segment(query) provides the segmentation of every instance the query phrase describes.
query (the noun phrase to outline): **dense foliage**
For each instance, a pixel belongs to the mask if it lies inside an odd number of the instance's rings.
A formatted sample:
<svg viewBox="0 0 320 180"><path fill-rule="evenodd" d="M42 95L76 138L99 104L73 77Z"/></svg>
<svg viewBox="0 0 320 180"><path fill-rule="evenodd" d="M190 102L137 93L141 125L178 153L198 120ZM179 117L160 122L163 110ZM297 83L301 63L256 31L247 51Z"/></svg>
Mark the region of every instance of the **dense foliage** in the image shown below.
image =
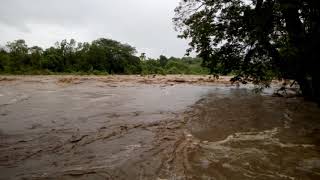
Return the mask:
<svg viewBox="0 0 320 180"><path fill-rule="evenodd" d="M320 35L320 3L316 0L183 0L176 9L176 15L174 19L177 28L181 33L181 38L191 39L189 52L195 50L204 60L204 64L211 69L211 73L215 74L228 73L232 72L236 74L233 80L245 83L249 81L261 85L268 85L273 78L284 79L289 79L293 80L299 84L303 95L313 100L320 102L320 63L319 59Z"/></svg>
<svg viewBox="0 0 320 180"><path fill-rule="evenodd" d="M95 74L207 74L208 72L206 68L201 67L201 59L188 57L181 58L169 58L162 56L158 59L147 59L143 53L140 57L136 57L136 49L132 46L108 39L101 38L89 43L78 43L72 39L69 41L65 40L55 43L55 46L45 49L45 50L38 46L29 47L24 40L17 40L13 42L9 42L6 46L0 49L0 73L5 74L41 74L64 73Z"/></svg>

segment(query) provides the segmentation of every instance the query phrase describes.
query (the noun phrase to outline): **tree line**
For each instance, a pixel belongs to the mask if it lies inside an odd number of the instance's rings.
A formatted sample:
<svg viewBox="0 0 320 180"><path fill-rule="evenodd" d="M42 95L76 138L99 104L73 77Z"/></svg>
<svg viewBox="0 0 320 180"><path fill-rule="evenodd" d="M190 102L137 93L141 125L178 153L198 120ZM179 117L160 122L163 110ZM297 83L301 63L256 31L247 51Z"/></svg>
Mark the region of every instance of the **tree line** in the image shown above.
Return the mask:
<svg viewBox="0 0 320 180"><path fill-rule="evenodd" d="M168 58L162 55L157 59L147 58L143 52L140 56L135 55L137 54L136 48L111 39L100 38L89 43L87 42L77 42L73 39L56 42L54 46L44 49L39 46L35 46L29 47L23 39L7 42L6 46L0 48L0 74L56 74L63 73L86 74L208 74L208 69L201 66L202 62L200 58L185 57L181 58L172 57Z"/></svg>

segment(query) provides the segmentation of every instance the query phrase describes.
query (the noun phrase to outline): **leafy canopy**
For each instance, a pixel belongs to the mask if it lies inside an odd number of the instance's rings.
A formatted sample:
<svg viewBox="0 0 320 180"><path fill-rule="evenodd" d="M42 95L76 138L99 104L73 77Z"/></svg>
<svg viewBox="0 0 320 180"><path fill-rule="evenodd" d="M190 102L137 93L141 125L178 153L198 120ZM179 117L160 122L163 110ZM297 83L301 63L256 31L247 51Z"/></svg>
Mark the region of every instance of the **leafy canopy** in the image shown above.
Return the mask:
<svg viewBox="0 0 320 180"><path fill-rule="evenodd" d="M176 14L173 20L177 30L181 32L180 38L191 39L190 48L186 51L189 53L194 50L204 59L205 66L209 67L212 74L218 74L235 73L234 81L240 81L245 83L250 81L256 84L268 85L273 78L286 79L292 79L298 82L304 95L315 97L320 97L319 79L320 15L319 1L315 0L182 0L179 5L175 10Z"/></svg>

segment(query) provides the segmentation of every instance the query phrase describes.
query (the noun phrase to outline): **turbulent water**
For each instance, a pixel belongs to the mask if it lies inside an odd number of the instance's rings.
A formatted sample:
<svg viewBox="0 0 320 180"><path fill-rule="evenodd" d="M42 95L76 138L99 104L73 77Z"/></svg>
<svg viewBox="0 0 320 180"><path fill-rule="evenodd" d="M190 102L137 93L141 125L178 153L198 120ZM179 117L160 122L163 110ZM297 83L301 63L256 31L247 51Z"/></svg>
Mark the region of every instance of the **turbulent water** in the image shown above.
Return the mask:
<svg viewBox="0 0 320 180"><path fill-rule="evenodd" d="M320 158L319 154L320 132L320 113L319 109L316 105L304 102L300 99L291 98L290 99L270 97L269 95L257 95L246 89L229 89L226 94L212 92L197 105L193 109L189 123L189 128L196 138L200 139L203 142L199 151L195 151L189 156L192 166L190 175L197 179L320 179Z"/></svg>
<svg viewBox="0 0 320 180"><path fill-rule="evenodd" d="M248 87L234 87L226 85L154 84L124 83L111 83L94 80L80 80L76 82L62 83L53 78L32 80L26 79L0 82L0 179L210 179L215 180L232 179L320 179L320 109L314 104L306 102L298 98L286 98L272 97L269 91L257 95Z"/></svg>

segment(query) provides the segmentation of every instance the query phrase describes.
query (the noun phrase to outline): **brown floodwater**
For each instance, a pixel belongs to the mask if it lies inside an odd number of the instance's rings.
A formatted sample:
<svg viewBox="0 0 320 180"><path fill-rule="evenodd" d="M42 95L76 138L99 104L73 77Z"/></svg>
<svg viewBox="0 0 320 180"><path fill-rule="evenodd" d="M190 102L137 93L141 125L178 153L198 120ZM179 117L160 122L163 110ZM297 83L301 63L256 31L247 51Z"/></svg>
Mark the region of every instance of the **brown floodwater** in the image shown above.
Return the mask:
<svg viewBox="0 0 320 180"><path fill-rule="evenodd" d="M278 98L267 95L255 94L251 91L247 89L234 89L230 88L225 94L221 93L211 92L194 106L190 113L188 127L196 139L200 141L200 147L198 151L194 151L187 157L191 165L189 175L194 179L285 179L320 179L320 113L320 109L315 104L309 103L297 98Z"/></svg>
<svg viewBox="0 0 320 180"><path fill-rule="evenodd" d="M43 77L39 78L27 77L0 81L0 179L156 179L232 179L320 179L320 109L314 104L306 102L299 98L286 98L272 97L273 89L268 89L259 94L254 93L251 87L234 87L227 84L152 83L122 82L109 82L96 79L87 79L67 80L56 77Z"/></svg>

